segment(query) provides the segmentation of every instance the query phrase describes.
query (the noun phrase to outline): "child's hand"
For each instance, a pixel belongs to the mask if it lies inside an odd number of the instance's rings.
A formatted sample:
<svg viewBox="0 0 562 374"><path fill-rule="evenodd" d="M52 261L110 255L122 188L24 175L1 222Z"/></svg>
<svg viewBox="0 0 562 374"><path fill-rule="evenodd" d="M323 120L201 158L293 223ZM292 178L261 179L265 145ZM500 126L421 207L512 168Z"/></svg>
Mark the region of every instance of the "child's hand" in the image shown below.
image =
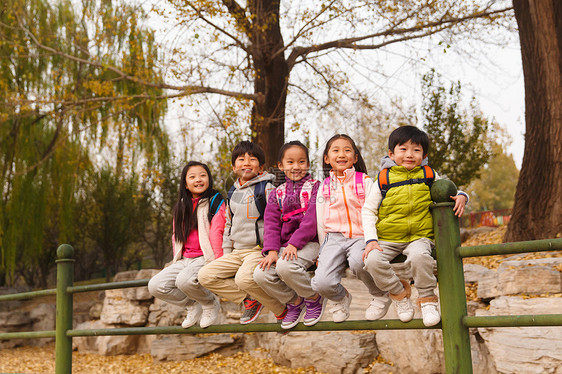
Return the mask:
<svg viewBox="0 0 562 374"><path fill-rule="evenodd" d="M293 259L297 259L297 249L294 245L290 244L289 244L284 250L281 256L282 259L287 261Z"/></svg>
<svg viewBox="0 0 562 374"><path fill-rule="evenodd" d="M376 249L377 250L381 252L383 251L379 244L378 245L378 241L374 240L375 241L372 241L367 244L362 256L362 259L364 263L368 255L371 251Z"/></svg>
<svg viewBox="0 0 562 374"><path fill-rule="evenodd" d="M467 199L465 195L462 194L454 196L450 196L450 198L454 200L455 204L453 209L456 216L460 217L463 215L466 203L467 203Z"/></svg>
<svg viewBox="0 0 562 374"><path fill-rule="evenodd" d="M270 250L266 256L258 263L258 266L263 270L269 270L271 266L277 262L278 258L278 252L273 250Z"/></svg>

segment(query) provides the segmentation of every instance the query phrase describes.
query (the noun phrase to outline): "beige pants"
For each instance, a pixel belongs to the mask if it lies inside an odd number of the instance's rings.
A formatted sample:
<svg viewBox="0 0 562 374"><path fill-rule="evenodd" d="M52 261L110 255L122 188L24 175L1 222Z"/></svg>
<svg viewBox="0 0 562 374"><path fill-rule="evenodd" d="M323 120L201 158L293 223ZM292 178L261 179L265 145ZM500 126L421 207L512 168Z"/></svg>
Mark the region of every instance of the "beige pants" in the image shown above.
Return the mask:
<svg viewBox="0 0 562 374"><path fill-rule="evenodd" d="M285 310L285 305L281 304L278 300L268 295L254 280L253 276L256 266L263 257L261 254L261 248L256 247L249 249L236 249L204 266L199 272L198 277L200 284L212 292L233 302L237 303L241 303L248 295L257 300L276 315L280 315Z"/></svg>

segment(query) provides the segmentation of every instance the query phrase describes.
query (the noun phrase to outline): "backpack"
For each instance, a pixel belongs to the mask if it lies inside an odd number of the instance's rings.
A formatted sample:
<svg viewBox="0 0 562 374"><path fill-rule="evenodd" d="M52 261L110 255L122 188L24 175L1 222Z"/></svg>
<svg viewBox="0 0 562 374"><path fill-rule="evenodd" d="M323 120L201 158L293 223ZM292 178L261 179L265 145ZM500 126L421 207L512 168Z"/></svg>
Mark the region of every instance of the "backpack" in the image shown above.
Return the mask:
<svg viewBox="0 0 562 374"><path fill-rule="evenodd" d="M424 174L424 178L409 179L401 182L389 183L389 176L390 168L386 168L381 170L378 174L377 181L382 194L382 199L384 199L389 189L395 187L406 185L425 183L430 189L435 178L435 173L433 169L427 165L422 166Z"/></svg>
<svg viewBox="0 0 562 374"><path fill-rule="evenodd" d="M365 192L363 180L364 180L365 173L359 172L355 172L355 191L357 195L361 202L364 202L365 198ZM330 200L330 177L327 177L323 182L323 196L325 200Z"/></svg>
<svg viewBox="0 0 562 374"><path fill-rule="evenodd" d="M281 211L281 221L287 222L291 216L301 213L305 214L308 208L310 200L312 196L312 192L313 188L319 181L311 178L303 183L300 193L300 202L301 208L295 210L283 215L283 202L285 198L286 194L286 182L277 187L276 191L278 204Z"/></svg>
<svg viewBox="0 0 562 374"><path fill-rule="evenodd" d="M224 203L224 199L222 195L218 192L210 199L208 216L209 222L211 222L213 218L219 210L223 203Z"/></svg>
<svg viewBox="0 0 562 374"><path fill-rule="evenodd" d="M259 216L256 220L255 225L256 245L261 245L261 241L259 231L259 221L263 220L264 216L265 208L267 203L266 196L265 192L266 186L270 181L268 180L258 182L254 186L254 201L259 212ZM230 207L230 202L232 195L235 191L235 187L233 185L228 192L227 198L231 216L232 218L233 213Z"/></svg>

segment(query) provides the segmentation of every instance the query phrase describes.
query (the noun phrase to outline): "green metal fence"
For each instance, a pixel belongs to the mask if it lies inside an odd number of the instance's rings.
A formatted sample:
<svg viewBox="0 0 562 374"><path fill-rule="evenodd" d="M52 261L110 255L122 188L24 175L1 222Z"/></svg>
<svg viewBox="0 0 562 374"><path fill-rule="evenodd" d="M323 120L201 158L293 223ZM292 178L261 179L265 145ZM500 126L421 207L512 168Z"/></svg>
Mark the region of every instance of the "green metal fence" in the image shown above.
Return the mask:
<svg viewBox="0 0 562 374"><path fill-rule="evenodd" d="M435 181L432 190L432 196L435 202L432 208L435 232L436 251L442 319L441 323L429 328L434 329L442 329L446 369L447 373L472 373L472 367L469 334L469 328L484 327L562 326L562 314L535 315L493 316L480 317L467 315L467 309L462 258L468 257L562 250L562 239L543 240L480 246L460 247L459 220L454 216L449 196L454 193L456 187L450 182L445 180ZM251 324L247 325L231 324L215 325L204 329L195 326L185 330L179 326L161 327L144 327L76 330L72 329L73 313L73 294L80 292L147 286L148 279L79 286L73 286L74 249L70 245L64 244L57 249L57 288L0 296L0 301L19 300L56 294L56 331L45 331L0 333L0 340L19 338L55 338L55 368L56 374L72 373L72 337L120 335L182 334L260 332L277 332L284 331L279 324ZM404 329L427 329L419 318L406 323L396 320L330 322L320 322L313 326L307 327L300 323L290 331L326 331Z"/></svg>

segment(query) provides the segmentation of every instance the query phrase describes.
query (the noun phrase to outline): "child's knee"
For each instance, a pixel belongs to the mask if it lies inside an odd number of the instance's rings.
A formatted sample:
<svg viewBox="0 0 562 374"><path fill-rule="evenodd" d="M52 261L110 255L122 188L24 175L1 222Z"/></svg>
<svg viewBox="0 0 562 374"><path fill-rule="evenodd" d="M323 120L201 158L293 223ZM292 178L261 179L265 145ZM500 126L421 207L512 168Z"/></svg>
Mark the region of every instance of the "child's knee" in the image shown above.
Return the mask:
<svg viewBox="0 0 562 374"><path fill-rule="evenodd" d="M323 277L314 276L311 281L311 286L313 290L314 291L321 294L322 295L326 295L331 294L336 286L336 285L327 278Z"/></svg>
<svg viewBox="0 0 562 374"><path fill-rule="evenodd" d="M261 286L263 284L267 283L267 276L266 271L265 271L259 267L256 267L254 271L253 276L254 282Z"/></svg>
<svg viewBox="0 0 562 374"><path fill-rule="evenodd" d="M371 273L377 269L386 268L386 267L390 267L390 265L389 261L384 260L378 256L376 252L372 251L367 257L364 262L364 266L367 271Z"/></svg>
<svg viewBox="0 0 562 374"><path fill-rule="evenodd" d="M247 274L245 273L243 274L237 273L234 278L235 283L239 289L245 291L251 289L257 285L257 284L254 280L254 273Z"/></svg>
<svg viewBox="0 0 562 374"><path fill-rule="evenodd" d="M288 261L281 260L276 263L276 269L277 273L281 279L287 278L289 277L297 271L298 265L292 262Z"/></svg>
<svg viewBox="0 0 562 374"><path fill-rule="evenodd" d="M209 268L204 266L199 271L197 276L198 280L201 285L206 286L213 283L216 279L216 277L214 276L212 271L209 271Z"/></svg>
<svg viewBox="0 0 562 374"><path fill-rule="evenodd" d="M158 297L161 293L161 287L159 287L159 283L155 278L151 278L148 283L148 290L151 296L152 295L154 297Z"/></svg>
<svg viewBox="0 0 562 374"><path fill-rule="evenodd" d="M198 285L197 277L181 277L181 276L176 278L175 286L181 290L187 290L192 289Z"/></svg>

